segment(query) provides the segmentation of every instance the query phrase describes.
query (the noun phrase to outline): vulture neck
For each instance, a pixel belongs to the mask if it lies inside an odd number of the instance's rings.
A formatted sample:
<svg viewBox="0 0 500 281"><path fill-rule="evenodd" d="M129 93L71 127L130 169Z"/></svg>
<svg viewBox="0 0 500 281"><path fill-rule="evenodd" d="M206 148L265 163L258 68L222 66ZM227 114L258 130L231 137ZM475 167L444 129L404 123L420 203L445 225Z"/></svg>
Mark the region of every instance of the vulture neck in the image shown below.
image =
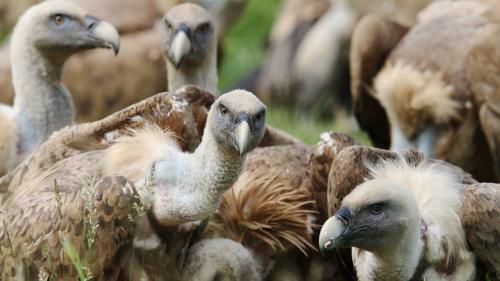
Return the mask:
<svg viewBox="0 0 500 281"><path fill-rule="evenodd" d="M371 268L357 268L359 279L363 281L368 280L402 280L411 280L420 261L424 243L420 236L420 223L410 223L407 229L403 230L398 239L391 241L389 246L382 247L378 250L372 252L364 251L365 264ZM367 276L362 275L367 274Z"/></svg>
<svg viewBox="0 0 500 281"><path fill-rule="evenodd" d="M175 187L170 186L171 190L165 190L168 194L164 198L176 198L176 200L169 200L168 204L160 202L155 206L153 206L154 212L159 222L164 225L172 225L204 219L213 214L217 208L224 192L228 190L236 180L240 172L244 159L234 148L227 148L216 141L211 132L210 125L206 125L202 141L193 153L185 153L181 155L175 166L171 165L176 161L168 160L160 161L154 169L152 177L158 181L159 186L162 186L162 179L170 178L166 182L175 182ZM161 204L169 205L163 208ZM160 194L163 191L155 191Z"/></svg>
<svg viewBox="0 0 500 281"><path fill-rule="evenodd" d="M216 52L212 52L205 62L202 63L201 66L194 66L186 64L182 64L178 70L168 59L167 62L168 86L168 91L174 91L188 84L196 85L212 93L218 93L217 88L218 79L217 76L217 57Z"/></svg>
<svg viewBox="0 0 500 281"><path fill-rule="evenodd" d="M16 116L16 124L19 136L21 152L25 153L31 151L48 138L52 132L56 131L67 125L72 124L74 120L74 107L72 99L69 93L61 82L61 75L63 63L66 59L66 56L51 57L37 49L27 40L17 40L13 36L13 43L11 49L11 54L13 85L15 93L14 103L13 105Z"/></svg>

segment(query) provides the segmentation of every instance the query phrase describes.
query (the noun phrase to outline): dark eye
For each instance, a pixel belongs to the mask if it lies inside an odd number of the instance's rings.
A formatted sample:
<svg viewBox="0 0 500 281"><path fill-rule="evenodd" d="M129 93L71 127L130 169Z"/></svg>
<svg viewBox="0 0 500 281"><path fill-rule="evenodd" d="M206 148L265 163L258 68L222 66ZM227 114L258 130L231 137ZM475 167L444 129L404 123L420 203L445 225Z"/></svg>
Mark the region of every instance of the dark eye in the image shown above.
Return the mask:
<svg viewBox="0 0 500 281"><path fill-rule="evenodd" d="M172 24L167 20L165 20L165 24L168 30L169 28L169 30L172 29Z"/></svg>
<svg viewBox="0 0 500 281"><path fill-rule="evenodd" d="M66 20L64 16L62 15L58 15L60 14L56 15L54 18L54 23L55 21L56 25L60 25L59 26L64 24Z"/></svg>
<svg viewBox="0 0 500 281"><path fill-rule="evenodd" d="M263 120L265 116L265 112L263 111L261 112L258 114L257 114L255 118L257 122L259 122Z"/></svg>
<svg viewBox="0 0 500 281"><path fill-rule="evenodd" d="M223 105L219 105L219 113L221 117L223 117L227 116L228 112L229 112L227 108Z"/></svg>
<svg viewBox="0 0 500 281"><path fill-rule="evenodd" d="M210 26L209 23L205 23L201 25L197 28L197 31L201 32L205 32L209 30Z"/></svg>
<svg viewBox="0 0 500 281"><path fill-rule="evenodd" d="M382 213L384 209L384 208L383 204L374 204L369 207L369 209L370 213L374 215L378 215Z"/></svg>

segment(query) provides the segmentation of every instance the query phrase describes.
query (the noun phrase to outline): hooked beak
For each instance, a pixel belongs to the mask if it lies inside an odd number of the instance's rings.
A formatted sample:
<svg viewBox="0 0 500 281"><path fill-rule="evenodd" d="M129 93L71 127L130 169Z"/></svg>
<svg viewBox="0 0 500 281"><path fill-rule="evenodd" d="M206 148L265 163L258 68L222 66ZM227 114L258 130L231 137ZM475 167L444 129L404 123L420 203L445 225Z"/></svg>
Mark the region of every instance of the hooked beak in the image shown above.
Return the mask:
<svg viewBox="0 0 500 281"><path fill-rule="evenodd" d="M249 146L251 139L251 130L249 125L247 121L244 120L239 123L235 129L234 133L234 137L236 148L240 154L241 155L248 151Z"/></svg>
<svg viewBox="0 0 500 281"><path fill-rule="evenodd" d="M96 42L97 47L101 47L105 48L112 49L117 56L120 48L120 38L119 34L117 30L113 25L108 22L100 20L91 16L86 16L85 21L87 28Z"/></svg>
<svg viewBox="0 0 500 281"><path fill-rule="evenodd" d="M176 35L172 43L171 52L172 50L172 58L176 68L178 70L184 57L186 55L190 52L191 47L191 43L187 34L183 31L179 31Z"/></svg>
<svg viewBox="0 0 500 281"><path fill-rule="evenodd" d="M340 246L342 246L345 236L346 238L347 226L351 220L351 214L349 210L345 207L343 207L333 216L328 219L323 225L320 232L319 239L319 247L321 252L324 253L332 250Z"/></svg>

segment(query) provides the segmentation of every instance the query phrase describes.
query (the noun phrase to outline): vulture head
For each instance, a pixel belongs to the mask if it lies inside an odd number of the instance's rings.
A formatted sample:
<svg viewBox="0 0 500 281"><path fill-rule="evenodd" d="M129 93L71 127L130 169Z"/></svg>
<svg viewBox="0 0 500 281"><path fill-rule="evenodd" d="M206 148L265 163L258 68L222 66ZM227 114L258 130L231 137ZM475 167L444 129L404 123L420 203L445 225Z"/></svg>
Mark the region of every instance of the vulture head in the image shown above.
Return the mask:
<svg viewBox="0 0 500 281"><path fill-rule="evenodd" d="M343 200L342 205L335 215L327 220L320 231L319 245L321 250L326 251L341 247L354 247L373 252L382 252L396 243L409 232L417 232L420 222L417 203L415 198L409 189L396 182L385 179L374 179L360 185Z"/></svg>
<svg viewBox="0 0 500 281"><path fill-rule="evenodd" d="M242 155L254 149L260 143L265 131L265 123L266 107L256 96L249 92L242 90L235 90L223 95L214 102L208 114L206 130L213 136L216 142L228 151L235 151Z"/></svg>
<svg viewBox="0 0 500 281"><path fill-rule="evenodd" d="M62 62L71 55L81 50L95 48L108 48L113 50L116 54L119 50L119 35L117 30L109 23L101 20L91 15L86 14L86 12L77 6L66 1L46 1L32 7L21 17L14 31L12 40L14 49L19 48L34 47L42 56Z"/></svg>
<svg viewBox="0 0 500 281"><path fill-rule="evenodd" d="M206 61L208 56L216 52L216 37L214 23L212 16L204 9L200 6L190 3L185 3L174 7L166 13L163 19L162 28L164 32L164 41L162 45L164 54L168 61L178 69L184 66L187 68L193 67L194 68L198 67Z"/></svg>

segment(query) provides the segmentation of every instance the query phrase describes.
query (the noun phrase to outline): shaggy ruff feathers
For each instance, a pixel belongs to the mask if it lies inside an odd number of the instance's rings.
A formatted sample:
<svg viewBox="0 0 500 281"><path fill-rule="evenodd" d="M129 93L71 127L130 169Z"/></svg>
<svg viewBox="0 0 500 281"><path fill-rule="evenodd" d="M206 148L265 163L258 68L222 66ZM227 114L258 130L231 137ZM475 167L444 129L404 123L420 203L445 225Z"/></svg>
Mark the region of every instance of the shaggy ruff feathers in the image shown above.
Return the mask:
<svg viewBox="0 0 500 281"><path fill-rule="evenodd" d="M279 177L279 173L266 170L262 171L243 172L237 181L229 191L225 193L217 213L215 222L211 222L211 228L217 232L225 232L229 238L240 242L244 245L255 250L252 246L262 242L259 246L270 247L274 250L287 250L290 244L296 247L307 255L307 248L313 249L314 247L311 242L311 229L319 227L312 222L315 215L314 204L309 191L305 188L296 189L283 183Z"/></svg>
<svg viewBox="0 0 500 281"><path fill-rule="evenodd" d="M148 174L151 169L151 164L163 158L167 155L181 152L178 144L175 140L175 136L168 131L163 130L158 126L149 122L143 128L135 130L131 130L131 135L119 138L107 151L105 156L104 175L110 175L119 174L136 183L144 179L149 176Z"/></svg>
<svg viewBox="0 0 500 281"><path fill-rule="evenodd" d="M445 280L468 280L467 276L474 276L474 255L469 251L460 219L461 200L463 187L451 171L439 164L433 163L423 163L416 166L412 166L402 159L394 161L383 161L377 165L366 164L370 172L370 178L381 178L391 180L403 185L409 189L415 197L418 205L418 211L422 219L426 224L425 243L423 254L425 259L432 267L426 270L423 277L429 280L439 280L443 277L437 272L451 267L455 270L452 276L448 276Z"/></svg>
<svg viewBox="0 0 500 281"><path fill-rule="evenodd" d="M440 73L428 71L422 72L405 63L398 61L395 65L389 64L379 73L375 79L375 94L387 111L388 109L389 118L394 117L400 119L410 112L419 112L429 117L438 124L444 124L453 120L461 120L460 112L462 107L459 101L453 100L453 87L444 82Z"/></svg>

